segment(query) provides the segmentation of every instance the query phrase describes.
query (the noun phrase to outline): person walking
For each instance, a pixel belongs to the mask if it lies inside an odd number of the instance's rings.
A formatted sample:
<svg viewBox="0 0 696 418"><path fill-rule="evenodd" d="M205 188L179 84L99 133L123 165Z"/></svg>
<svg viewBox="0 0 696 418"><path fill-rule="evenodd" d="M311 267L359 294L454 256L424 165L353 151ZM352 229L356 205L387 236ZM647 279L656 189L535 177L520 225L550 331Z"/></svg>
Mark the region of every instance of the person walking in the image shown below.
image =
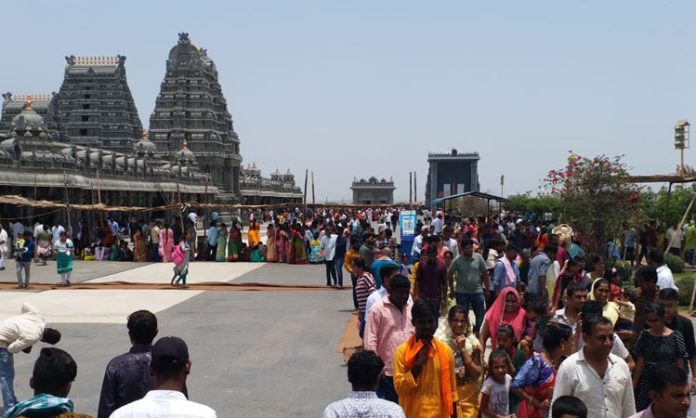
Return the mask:
<svg viewBox="0 0 696 418"><path fill-rule="evenodd" d="M325 261L326 273L326 286L332 286L332 279L333 281L333 286L343 287L343 283L338 281L336 271L335 257L336 253L336 243L338 236L333 232L333 227L329 226L326 229L326 233L321 242L321 253Z"/></svg>
<svg viewBox="0 0 696 418"><path fill-rule="evenodd" d="M585 343L583 348L563 361L558 369L553 395L553 401L564 395L574 396L582 400L588 408L588 416L599 418L626 418L636 413L635 403L629 367L623 359L611 354L613 343L613 327L610 321L599 314L583 318L582 325L583 338Z"/></svg>
<svg viewBox="0 0 696 418"><path fill-rule="evenodd" d="M489 277L485 260L480 254L473 251L473 241L469 238L465 238L461 243L461 252L459 256L455 258L449 267L449 279L450 297L455 297L458 304L463 306L468 312L470 308L473 308L476 319L474 329L474 333L478 336L484 319L485 311L484 295L487 297L489 293ZM455 276L456 278L456 289L455 286Z"/></svg>
<svg viewBox="0 0 696 418"><path fill-rule="evenodd" d="M191 251L191 249L188 243L190 235L188 231L184 233L183 238L179 244L178 243L173 254L174 268L174 275L171 281L171 285L179 287L179 283L179 282L183 283L180 287L187 288L186 282L189 271L189 266Z"/></svg>
<svg viewBox="0 0 696 418"><path fill-rule="evenodd" d="M404 410L406 417L411 418L449 418L454 416L455 408L458 398L454 356L449 345L433 337L437 327L437 314L432 310L431 305L422 300L416 300L412 308L412 321L414 328L414 334L404 343L397 348L394 357L394 386L399 398L399 404Z"/></svg>
<svg viewBox="0 0 696 418"><path fill-rule="evenodd" d="M16 268L16 272L19 289L25 289L29 288L30 278L30 273L32 261L34 258L36 247L32 238L32 233L27 231L28 232L24 232L24 239L21 247L17 248Z"/></svg>
<svg viewBox="0 0 696 418"><path fill-rule="evenodd" d="M400 406L394 403L378 398L375 392L385 363L372 351L358 351L352 355L348 363L348 379L352 387L352 392L349 397L332 403L326 407L323 416L325 418L368 417L395 418L406 418Z"/></svg>
<svg viewBox="0 0 696 418"><path fill-rule="evenodd" d="M8 234L7 232L0 223L0 271L5 270L5 262L7 258L8 250Z"/></svg>
<svg viewBox="0 0 696 418"><path fill-rule="evenodd" d="M61 232L58 240L54 242L53 247L56 254L56 261L57 273L60 278L59 286L70 286L70 278L73 268L74 243L67 236L67 232Z"/></svg>

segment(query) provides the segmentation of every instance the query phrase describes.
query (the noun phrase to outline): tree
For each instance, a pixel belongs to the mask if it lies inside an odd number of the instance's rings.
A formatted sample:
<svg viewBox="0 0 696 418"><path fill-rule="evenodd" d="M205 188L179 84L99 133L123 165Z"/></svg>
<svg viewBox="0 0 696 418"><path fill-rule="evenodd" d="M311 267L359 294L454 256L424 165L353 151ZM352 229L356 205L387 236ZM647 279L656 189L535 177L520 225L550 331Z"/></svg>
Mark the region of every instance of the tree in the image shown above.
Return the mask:
<svg viewBox="0 0 696 418"><path fill-rule="evenodd" d="M676 227L683 216L694 194L695 186L685 187L679 186L673 186L671 193L668 193L668 188L664 187L657 192L645 193L641 196L641 205L648 219L655 219L669 226ZM696 208L692 207L689 216L690 217L696 212Z"/></svg>
<svg viewBox="0 0 696 418"><path fill-rule="evenodd" d="M567 165L563 168L550 171L544 183L550 195L558 198L560 202L563 222L570 224L579 235L590 253L604 254L607 239L617 236L621 230L623 222L630 219L638 213L640 205L640 187L628 181L629 176L626 165L621 161L621 156L609 157L602 155L592 158L586 158L571 153Z"/></svg>
<svg viewBox="0 0 696 418"><path fill-rule="evenodd" d="M561 208L561 201L555 196L547 194L540 194L536 196L532 196L530 192L522 194L512 195L507 197L508 201L504 205L507 210L510 210L520 214L534 214L540 217L545 213L552 213L557 216Z"/></svg>

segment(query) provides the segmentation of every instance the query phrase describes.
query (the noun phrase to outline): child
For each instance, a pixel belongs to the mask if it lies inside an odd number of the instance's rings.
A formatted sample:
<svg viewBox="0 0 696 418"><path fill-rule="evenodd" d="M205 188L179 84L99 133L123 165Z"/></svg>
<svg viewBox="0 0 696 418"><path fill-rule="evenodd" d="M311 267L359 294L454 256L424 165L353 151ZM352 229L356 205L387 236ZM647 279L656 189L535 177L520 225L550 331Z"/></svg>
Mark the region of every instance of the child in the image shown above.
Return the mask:
<svg viewBox="0 0 696 418"><path fill-rule="evenodd" d="M313 235L313 240L311 240L309 244L310 250L309 262L313 264L318 264L323 262L325 258L321 254L321 244L319 240L319 233L316 231Z"/></svg>
<svg viewBox="0 0 696 418"><path fill-rule="evenodd" d="M495 418L514 418L515 414L510 414L510 401L509 397L512 379L509 373L510 363L510 358L504 350L498 349L492 352L489 357L488 367L489 375L483 383L481 390L481 398L480 409L482 417Z"/></svg>
<svg viewBox="0 0 696 418"><path fill-rule="evenodd" d="M503 350L508 356L510 360L508 373L512 376L516 375L517 371L524 365L528 357L531 356L532 352L529 348L529 341L525 339L518 349L518 342L513 329L509 324L501 324L498 328L497 333L498 349ZM511 393L509 402L510 410L512 411L516 411L520 401L518 397ZM524 350L522 346L526 347Z"/></svg>
<svg viewBox="0 0 696 418"><path fill-rule="evenodd" d="M615 301L619 306L619 317L614 328L618 331L633 331L636 311L635 305L630 301L634 296L632 291L628 289L623 289L622 294L622 299Z"/></svg>
<svg viewBox="0 0 696 418"><path fill-rule="evenodd" d="M401 274L407 277L410 277L412 273L412 269L410 265L410 260L408 255L404 254L401 261L400 268L400 274Z"/></svg>
<svg viewBox="0 0 696 418"><path fill-rule="evenodd" d="M557 398L554 402L552 407L551 416L553 418L587 418L587 409L584 403L576 397L565 395Z"/></svg>

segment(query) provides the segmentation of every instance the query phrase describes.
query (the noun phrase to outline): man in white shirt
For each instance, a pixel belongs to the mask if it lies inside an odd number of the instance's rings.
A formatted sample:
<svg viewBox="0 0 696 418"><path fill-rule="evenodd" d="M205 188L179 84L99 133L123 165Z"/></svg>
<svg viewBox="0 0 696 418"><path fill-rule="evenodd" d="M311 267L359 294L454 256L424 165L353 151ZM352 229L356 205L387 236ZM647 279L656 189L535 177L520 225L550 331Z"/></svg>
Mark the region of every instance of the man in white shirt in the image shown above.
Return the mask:
<svg viewBox="0 0 696 418"><path fill-rule="evenodd" d="M350 396L342 400L334 402L327 406L323 414L323 418L366 417L399 418L406 418L402 409L397 403L377 398L376 390L384 364L380 358L372 351L358 351L352 355L348 363L348 379L352 387L352 392Z"/></svg>
<svg viewBox="0 0 696 418"><path fill-rule="evenodd" d="M333 227L328 225L325 229L325 234L320 243L321 253L324 258L326 269L326 285L331 287L333 279L333 286L344 287L342 282L338 282L336 270L335 260L336 241L338 237L333 231ZM340 265L339 268L343 268Z"/></svg>
<svg viewBox="0 0 696 418"><path fill-rule="evenodd" d="M676 228L670 225L670 228L666 231L665 236L666 242L668 247L667 250L670 253L676 256L681 257L681 251L683 238L683 234L681 230L676 230Z"/></svg>
<svg viewBox="0 0 696 418"><path fill-rule="evenodd" d="M64 227L59 224L53 226L51 231L52 233L52 243L54 243L59 240L61 233L65 231Z"/></svg>
<svg viewBox="0 0 696 418"><path fill-rule="evenodd" d="M678 291L678 287L675 285L672 273L668 266L664 263L664 255L661 251L657 250L653 250L649 252L648 258L649 264L655 268L657 272L658 279L657 280L657 285L659 289L671 288Z"/></svg>
<svg viewBox="0 0 696 418"><path fill-rule="evenodd" d="M22 306L20 315L8 318L0 322L0 388L3 400L3 410L7 411L17 403L13 388L14 380L14 362L13 355L22 351L29 354L33 345L40 341L52 344L59 342L61 335L57 330L47 327L43 316L34 306L25 302Z"/></svg>
<svg viewBox="0 0 696 418"><path fill-rule="evenodd" d="M216 412L208 406L187 400L183 392L187 378L191 370L191 363L187 346L183 340L177 337L162 337L153 346L151 352L150 372L153 377L155 389L148 392L143 399L132 402L118 409L111 414L110 418L156 418L160 417L177 418L216 418Z"/></svg>
<svg viewBox="0 0 696 418"><path fill-rule="evenodd" d="M434 234L438 235L442 232L443 222L442 217L442 213L438 211L435 216L435 217L432 222L433 232Z"/></svg>
<svg viewBox="0 0 696 418"><path fill-rule="evenodd" d="M681 368L672 363L660 363L650 368L649 372L648 386L651 405L646 409L630 418L687 418L690 404L690 390L687 373Z"/></svg>
<svg viewBox="0 0 696 418"><path fill-rule="evenodd" d="M442 237L442 241L444 246L448 248L452 253L452 259L456 258L459 254L458 244L456 240L452 236L454 232L454 228L448 225L443 228Z"/></svg>
<svg viewBox="0 0 696 418"><path fill-rule="evenodd" d="M588 409L588 416L595 418L627 418L636 413L634 396L630 371L625 361L611 353L614 332L611 321L599 315L583 318L582 328L585 345L582 349L562 362L559 368L553 393L553 401L564 395L575 396L584 402Z"/></svg>
<svg viewBox="0 0 696 418"><path fill-rule="evenodd" d="M9 252L8 253L9 248L8 235L7 231L3 228L0 223L0 271L5 269L5 261L8 256Z"/></svg>
<svg viewBox="0 0 696 418"><path fill-rule="evenodd" d="M415 237L411 253L411 257L416 260L420 257L421 251L424 244L425 237L429 235L429 230L428 226L423 226L419 235Z"/></svg>

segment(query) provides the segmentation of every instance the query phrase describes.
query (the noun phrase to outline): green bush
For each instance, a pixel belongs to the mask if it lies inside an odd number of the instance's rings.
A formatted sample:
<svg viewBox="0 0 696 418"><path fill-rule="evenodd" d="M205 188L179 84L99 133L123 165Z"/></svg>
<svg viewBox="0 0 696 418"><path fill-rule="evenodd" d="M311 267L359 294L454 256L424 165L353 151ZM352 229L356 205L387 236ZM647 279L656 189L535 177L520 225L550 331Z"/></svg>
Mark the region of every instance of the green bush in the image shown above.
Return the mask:
<svg viewBox="0 0 696 418"><path fill-rule="evenodd" d="M673 273L683 273L685 264L683 259L674 255L665 252L664 256L664 260L672 272Z"/></svg>
<svg viewBox="0 0 696 418"><path fill-rule="evenodd" d="M679 304L682 306L689 306L691 297L693 291L694 283L694 274L687 273L674 277L676 286L679 288L679 296L680 294Z"/></svg>

